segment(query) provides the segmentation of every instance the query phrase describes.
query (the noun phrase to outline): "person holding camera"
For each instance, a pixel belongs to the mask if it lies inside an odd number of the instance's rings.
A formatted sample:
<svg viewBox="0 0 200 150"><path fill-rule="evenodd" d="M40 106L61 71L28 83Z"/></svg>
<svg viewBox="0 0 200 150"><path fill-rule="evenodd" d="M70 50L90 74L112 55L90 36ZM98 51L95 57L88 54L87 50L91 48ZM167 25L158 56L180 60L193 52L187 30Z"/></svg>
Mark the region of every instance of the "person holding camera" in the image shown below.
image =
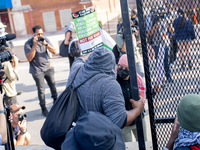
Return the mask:
<svg viewBox="0 0 200 150"><path fill-rule="evenodd" d="M168 58L170 47L170 41L168 35L167 36L168 28L167 19L165 18L166 12L164 8L159 8L157 13L151 18L152 20L152 25L151 29L148 33L149 36L152 36L152 46L155 52L156 66L156 83L153 91L154 95L160 92L161 90L162 81L163 75L164 69L165 71L165 75L169 83L173 83L174 82L171 77L171 73L169 63Z"/></svg>
<svg viewBox="0 0 200 150"><path fill-rule="evenodd" d="M56 50L52 45L48 38L42 36L44 35L41 25L37 25L32 28L34 35L33 37L28 40L25 44L24 48L27 60L30 62L30 68L29 73L31 73L33 78L35 81L37 87L40 104L42 111L43 116L47 116L48 115L48 111L45 104L45 86L44 79L46 80L50 88L51 93L55 103L57 97L57 93L54 76L54 69L48 59L49 55L48 57L47 48L52 54L56 54Z"/></svg>
<svg viewBox="0 0 200 150"><path fill-rule="evenodd" d="M5 92L4 97L4 104L10 106L13 104L17 104L18 103L17 101L16 94L17 96L15 81L18 77L17 75L18 67L18 58L14 55L12 55L13 59L12 60L12 65L11 62L7 61L3 62L2 65L4 65L3 88ZM11 50L10 49L10 47L7 47L3 45L3 46L0 47L0 53L7 51Z"/></svg>
<svg viewBox="0 0 200 150"><path fill-rule="evenodd" d="M30 143L31 137L30 133L27 132L26 123L26 114L23 113L23 111L25 108L25 106L20 107L19 105L15 104L14 104L10 106L10 111L13 117L13 121L11 123L12 129L13 127L13 132L14 144L17 145L29 145Z"/></svg>

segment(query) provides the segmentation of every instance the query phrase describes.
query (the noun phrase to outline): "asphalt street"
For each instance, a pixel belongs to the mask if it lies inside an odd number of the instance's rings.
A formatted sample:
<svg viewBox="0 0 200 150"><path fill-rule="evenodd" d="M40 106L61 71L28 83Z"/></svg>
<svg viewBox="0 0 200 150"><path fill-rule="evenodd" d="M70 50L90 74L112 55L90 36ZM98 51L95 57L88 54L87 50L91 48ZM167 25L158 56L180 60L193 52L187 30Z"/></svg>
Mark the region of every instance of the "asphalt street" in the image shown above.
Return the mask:
<svg viewBox="0 0 200 150"><path fill-rule="evenodd" d="M46 118L42 116L41 111L39 104L39 100L38 99L36 86L31 74L29 74L29 62L23 62L19 63L19 69L18 71L19 81L16 81L16 89L24 92L16 98L21 106L23 105L27 107L25 111L27 115L27 128L28 132L30 132L32 138L30 144L33 145L45 145L40 137L40 130L42 126L45 119ZM55 75L56 85L58 93L59 94L64 90L67 82L69 71L69 67L67 58L57 58L55 59L50 59L54 67L55 71ZM51 97L50 89L46 83L45 93L46 99L46 103L48 110L50 110L53 104L53 100Z"/></svg>

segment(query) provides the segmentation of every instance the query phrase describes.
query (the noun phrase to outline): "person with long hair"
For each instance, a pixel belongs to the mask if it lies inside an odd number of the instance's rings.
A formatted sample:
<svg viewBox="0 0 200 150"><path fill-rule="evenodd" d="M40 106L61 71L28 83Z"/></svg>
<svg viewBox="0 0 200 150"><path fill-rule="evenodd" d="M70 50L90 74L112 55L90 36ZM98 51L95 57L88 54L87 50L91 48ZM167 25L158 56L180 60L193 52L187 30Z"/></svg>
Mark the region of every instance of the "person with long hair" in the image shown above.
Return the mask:
<svg viewBox="0 0 200 150"><path fill-rule="evenodd" d="M189 68L192 68L191 56L189 52L190 45L190 41L196 38L195 37L194 27L191 20L188 18L186 14L182 8L179 8L178 13L178 18L174 20L173 26L175 30L175 38L178 44L179 49L180 53L181 62L181 67L184 68L186 67L185 62L185 58L184 53L186 54L187 58L187 60Z"/></svg>

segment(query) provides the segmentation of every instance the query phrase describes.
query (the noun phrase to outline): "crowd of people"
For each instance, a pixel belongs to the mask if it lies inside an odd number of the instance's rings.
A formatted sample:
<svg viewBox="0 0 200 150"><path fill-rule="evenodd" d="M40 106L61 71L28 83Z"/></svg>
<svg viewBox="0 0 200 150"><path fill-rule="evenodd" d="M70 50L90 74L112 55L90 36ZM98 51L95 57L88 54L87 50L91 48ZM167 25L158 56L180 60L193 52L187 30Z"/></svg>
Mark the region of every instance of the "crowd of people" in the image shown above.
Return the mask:
<svg viewBox="0 0 200 150"><path fill-rule="evenodd" d="M78 39L72 35L75 31L74 23L70 23L66 28L65 33L65 38L62 44L62 51L64 48L64 56L69 58L70 72L67 83L67 88L72 82L74 87L81 85L77 90L77 95L79 100L78 119L75 126L67 133L64 141L61 146L63 150L67 148L74 149L102 149L125 150L125 146L124 142L132 142L132 132L137 141L137 133L135 120L141 113L145 140L147 141L146 123L144 117L144 107L146 99L146 92L144 70L143 64L140 53L139 23L136 16L137 14L135 10L130 10L130 16L132 31L132 36L135 56L136 70L140 99L137 101L133 100L131 93L130 78L125 38L124 33L123 21L118 24L117 29L117 33L115 38L116 44L111 51L105 47L96 48L94 51L81 55L81 50L79 46L73 52L77 54L72 56L72 44ZM189 52L189 45L190 41L195 39L194 27L184 11L181 7L175 16L172 8L167 11L163 8L159 8L158 10L152 9L150 14L146 17L146 32L148 41L155 53L156 65L156 83L154 86L153 93L158 94L162 85L163 73L165 70L165 75L169 83L174 82L171 76L170 65L175 59L171 61L168 59L171 55L172 51L179 49L181 61L181 67L185 69L186 63L184 53L186 53L189 68L192 68L191 56ZM54 69L49 60L47 50L54 55L57 52L47 37L44 37L42 28L39 24L32 28L33 32L33 37L27 40L24 46L25 55L30 64L30 68L29 72L32 76L36 84L40 106L44 117L48 116L48 111L45 103L45 79L48 84L54 103L56 102L58 96L54 76ZM26 128L26 116L23 112L25 106L20 107L16 99L17 91L15 85L15 81L17 77L18 59L14 54L11 62L4 62L5 77L3 87L5 94L0 94L0 144L5 144L7 141L5 110L3 105L9 105L11 110L10 119L13 130L14 141L15 145L26 145L30 144L31 137ZM200 103L200 96L194 94L183 97L177 109L177 114L171 136L168 143L164 149L172 150L175 143L175 150L191 148L199 148L200 142L200 128L198 122L200 119L199 115ZM9 47L1 46L0 53L12 49ZM173 43L177 43L177 48ZM102 132L97 133L98 129Z"/></svg>
<svg viewBox="0 0 200 150"><path fill-rule="evenodd" d="M174 83L174 80L172 79L170 66L174 63L177 57L177 52L181 60L181 66L184 70L187 66L186 67L186 63L191 70L193 66L191 57L190 46L190 42L196 38L195 34L194 27L191 20L187 16L186 12L180 7L177 12L172 8L174 7L170 5L166 8L160 7L157 9L152 9L149 14L146 18L146 32L147 36L150 59L153 59L152 55L154 52L156 63L156 73L155 84L153 90L153 94L155 95L159 93L163 84L163 76L164 70L166 78L169 83ZM186 55L186 60L184 55ZM153 53L152 48L154 51Z"/></svg>

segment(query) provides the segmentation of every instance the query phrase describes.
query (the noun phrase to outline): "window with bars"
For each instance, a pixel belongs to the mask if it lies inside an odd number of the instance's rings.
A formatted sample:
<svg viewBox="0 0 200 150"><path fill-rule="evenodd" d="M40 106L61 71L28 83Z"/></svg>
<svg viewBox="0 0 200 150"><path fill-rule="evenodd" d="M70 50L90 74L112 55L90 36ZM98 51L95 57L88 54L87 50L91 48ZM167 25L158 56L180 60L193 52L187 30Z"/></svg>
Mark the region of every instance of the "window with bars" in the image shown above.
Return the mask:
<svg viewBox="0 0 200 150"><path fill-rule="evenodd" d="M44 12L42 13L43 17L44 25L46 33L47 32L53 32L57 31L57 28L55 16L55 12L53 11L49 11L51 12Z"/></svg>
<svg viewBox="0 0 200 150"><path fill-rule="evenodd" d="M65 9L63 10L59 10L61 24L61 28L64 29L65 29L65 28L72 20L71 11L72 13L71 9Z"/></svg>

